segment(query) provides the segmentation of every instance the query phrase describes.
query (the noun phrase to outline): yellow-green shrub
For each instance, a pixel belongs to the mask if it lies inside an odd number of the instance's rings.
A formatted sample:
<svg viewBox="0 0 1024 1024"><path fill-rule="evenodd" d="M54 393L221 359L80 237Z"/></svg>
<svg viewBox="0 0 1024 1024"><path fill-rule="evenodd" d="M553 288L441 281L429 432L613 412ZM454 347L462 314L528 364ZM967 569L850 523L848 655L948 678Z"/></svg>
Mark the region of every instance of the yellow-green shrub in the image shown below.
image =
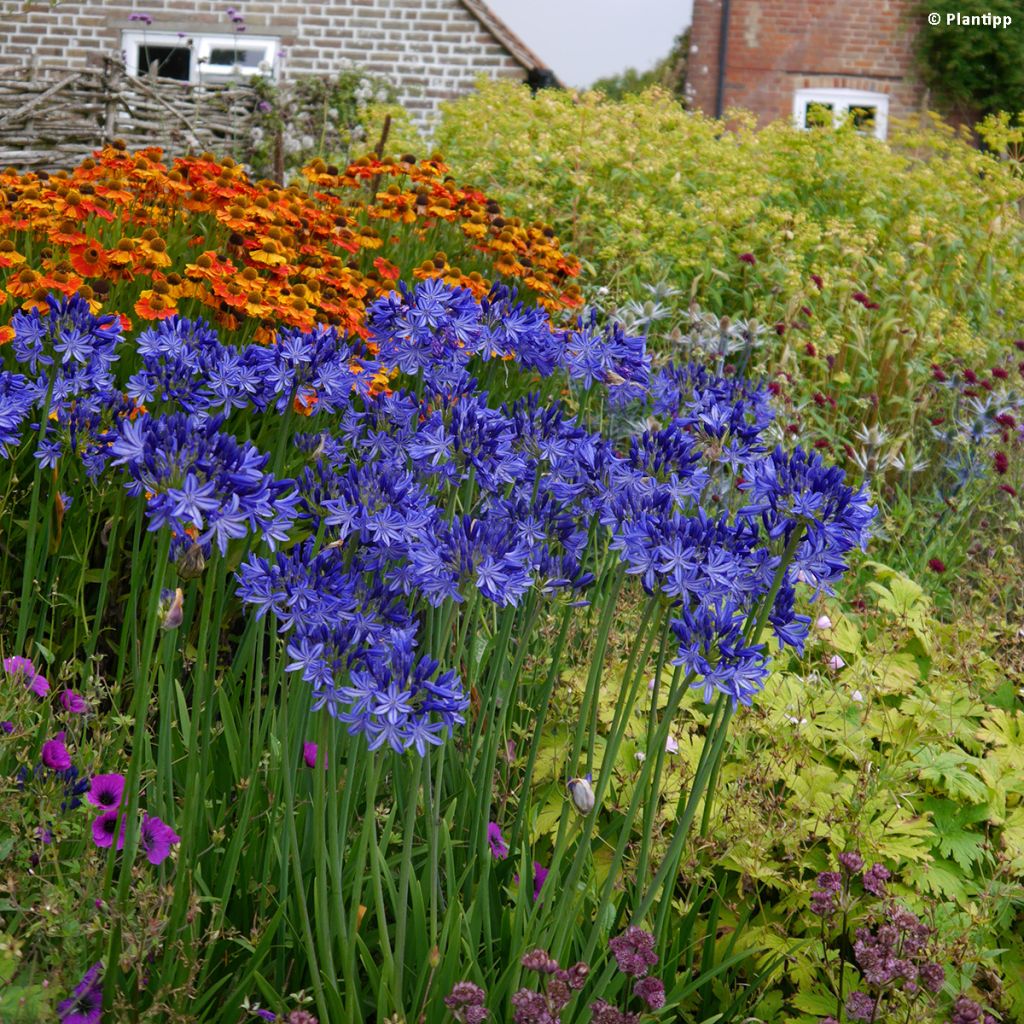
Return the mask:
<svg viewBox="0 0 1024 1024"><path fill-rule="evenodd" d="M889 145L848 130L800 131L781 121L758 131L749 116L736 114L728 125L683 110L669 95L656 89L615 102L599 94L543 90L533 97L523 85L483 82L478 92L447 105L436 139L457 171L529 215L554 224L567 248L590 261L598 283L624 295L643 281L666 277L707 310L731 315L754 311L767 322L806 323L799 331L786 330L777 352L779 366L785 363L786 346L812 342L824 353L839 353L848 342L867 343L877 359L913 354L979 355L1024 318L1024 268L1019 259L1024 233L1019 204L1024 200L1024 181L1013 166L975 148L932 117L917 125L893 125ZM880 309L868 310L851 297L860 291ZM738 260L746 252L756 257L754 267ZM822 293L810 275L822 277ZM883 390L900 384L882 380Z"/></svg>

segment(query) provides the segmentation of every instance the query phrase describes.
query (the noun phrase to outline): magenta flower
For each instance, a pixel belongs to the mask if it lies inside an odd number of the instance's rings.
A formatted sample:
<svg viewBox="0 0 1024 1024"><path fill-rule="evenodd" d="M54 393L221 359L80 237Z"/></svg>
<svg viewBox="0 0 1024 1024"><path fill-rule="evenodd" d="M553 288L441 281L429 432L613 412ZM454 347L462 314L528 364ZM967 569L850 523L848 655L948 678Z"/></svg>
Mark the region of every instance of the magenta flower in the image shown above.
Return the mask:
<svg viewBox="0 0 1024 1024"><path fill-rule="evenodd" d="M43 743L41 757L42 763L47 767L57 771L64 771L72 767L71 759L63 740L66 733L60 732L56 737Z"/></svg>
<svg viewBox="0 0 1024 1024"><path fill-rule="evenodd" d="M658 957L654 950L654 939L651 934L636 926L630 926L622 934L609 940L609 945L620 971L642 979L648 974L648 969L658 963Z"/></svg>
<svg viewBox="0 0 1024 1024"><path fill-rule="evenodd" d="M545 868L538 862L533 861L533 870L534 890L532 898L535 902L540 894L541 887L549 874L549 870ZM517 885L520 881L520 877L517 872L513 877Z"/></svg>
<svg viewBox="0 0 1024 1024"><path fill-rule="evenodd" d="M314 742L308 741L303 743L303 758L306 765L311 768L315 769L318 751L318 745Z"/></svg>
<svg viewBox="0 0 1024 1024"><path fill-rule="evenodd" d="M105 849L113 845L117 828L118 810L112 810L98 816L92 824L92 834L94 843L97 847ZM119 850L123 849L125 836L126 821L122 819L116 847Z"/></svg>
<svg viewBox="0 0 1024 1024"><path fill-rule="evenodd" d="M144 815L141 829L140 846L150 863L156 865L161 863L169 856L171 846L179 843L181 837L176 834L173 829L157 817L152 817Z"/></svg>
<svg viewBox="0 0 1024 1024"><path fill-rule="evenodd" d="M490 848L493 857L500 860L507 858L509 850L498 823L490 822L487 829L487 835Z"/></svg>
<svg viewBox="0 0 1024 1024"><path fill-rule="evenodd" d="M645 1002L650 1009L659 1009L665 1005L665 991L663 982L659 979L652 976L648 976L637 982L634 988L634 994Z"/></svg>
<svg viewBox="0 0 1024 1024"><path fill-rule="evenodd" d="M124 776L117 774L105 774L94 776L91 781L89 791L86 798L89 803L96 807L108 810L115 810L119 805L122 798L125 782Z"/></svg>
<svg viewBox="0 0 1024 1024"><path fill-rule="evenodd" d="M536 901L539 897L542 886L549 874L549 870L544 867L538 862L533 862L534 886L533 900Z"/></svg>
<svg viewBox="0 0 1024 1024"><path fill-rule="evenodd" d="M28 689L40 698L45 697L49 691L49 683L44 677L36 672L31 660L19 656L15 656L4 659L2 664L5 671L15 679L20 679Z"/></svg>
<svg viewBox="0 0 1024 1024"><path fill-rule="evenodd" d="M83 697L75 691L71 690L66 690L61 692L60 697L60 702L65 711L75 714L83 714L89 710L89 705Z"/></svg>
<svg viewBox="0 0 1024 1024"><path fill-rule="evenodd" d="M96 962L86 973L69 998L59 1003L57 1009L58 1020L63 1024L99 1024L102 1012L102 962Z"/></svg>

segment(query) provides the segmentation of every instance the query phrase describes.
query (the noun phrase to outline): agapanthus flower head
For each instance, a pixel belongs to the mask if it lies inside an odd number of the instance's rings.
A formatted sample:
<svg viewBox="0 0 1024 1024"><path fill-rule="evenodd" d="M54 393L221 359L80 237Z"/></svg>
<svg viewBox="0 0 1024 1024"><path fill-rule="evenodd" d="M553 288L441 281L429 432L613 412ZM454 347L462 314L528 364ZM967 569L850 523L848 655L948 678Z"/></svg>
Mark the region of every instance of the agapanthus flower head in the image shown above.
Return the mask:
<svg viewBox="0 0 1024 1024"><path fill-rule="evenodd" d="M59 1003L57 1007L58 1020L63 1024L99 1024L102 1013L102 962L97 962L87 970L69 998Z"/></svg>
<svg viewBox="0 0 1024 1024"><path fill-rule="evenodd" d="M123 794L125 783L125 776L118 774L101 774L92 777L86 800L95 807L107 810L113 810L119 807Z"/></svg>
<svg viewBox="0 0 1024 1024"><path fill-rule="evenodd" d="M31 660L20 656L4 658L2 665L6 673L15 680L20 682L29 690L40 698L45 697L49 691L49 683L46 678L37 672Z"/></svg>
<svg viewBox="0 0 1024 1024"><path fill-rule="evenodd" d="M222 415L204 419L179 413L157 417L148 415L120 422L119 432L110 449L114 465L123 465L131 479L126 488L132 496L146 496L150 530L169 528L172 532L171 559L196 541L205 548L215 542L222 554L226 553L229 541L255 531L271 548L288 537L298 496L290 480L278 480L264 470L269 458L247 441L240 443L220 430Z"/></svg>
<svg viewBox="0 0 1024 1024"><path fill-rule="evenodd" d="M180 842L180 838L171 827L155 816L144 815L141 826L140 839L140 848L148 861L156 866L161 863L170 855L171 847Z"/></svg>
<svg viewBox="0 0 1024 1024"><path fill-rule="evenodd" d="M38 382L32 382L27 376L0 369L0 457L7 459L11 457L13 448L19 443L23 426L27 422L32 409L41 396L45 396L45 388L40 396Z"/></svg>
<svg viewBox="0 0 1024 1024"><path fill-rule="evenodd" d="M394 646L387 655L367 657L364 666L351 669L349 685L337 688L337 700L349 704L349 710L337 712L337 718L348 723L350 734L364 733L371 750L387 744L399 754L413 748L423 757L430 745L439 745L454 725L464 723L463 712L470 703L454 670L439 671L439 663L426 656L416 657L410 637L396 637Z"/></svg>

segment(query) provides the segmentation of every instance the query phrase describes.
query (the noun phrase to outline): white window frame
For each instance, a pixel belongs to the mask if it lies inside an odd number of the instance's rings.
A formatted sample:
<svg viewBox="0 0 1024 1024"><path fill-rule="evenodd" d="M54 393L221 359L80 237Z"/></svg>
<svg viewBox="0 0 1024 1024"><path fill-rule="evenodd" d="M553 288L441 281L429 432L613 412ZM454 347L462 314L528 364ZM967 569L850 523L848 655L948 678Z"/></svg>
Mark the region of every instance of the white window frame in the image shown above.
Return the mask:
<svg viewBox="0 0 1024 1024"><path fill-rule="evenodd" d="M807 108L814 104L826 104L832 107L834 125L838 126L846 117L851 107L868 106L873 107L876 111L873 136L883 141L887 136L889 97L886 93L840 88L806 88L795 91L793 101L793 115L796 126L802 129L806 127Z"/></svg>
<svg viewBox="0 0 1024 1024"><path fill-rule="evenodd" d="M122 44L128 76L134 77L139 74L139 53L146 46L191 49L189 82L194 84L204 81L226 81L263 74L260 69L236 65L211 66L208 60L214 48L228 48L263 49L263 58L260 63L268 65L271 70L268 76L276 80L279 74L280 64L277 56L281 41L278 37L241 35L233 33L186 33L182 36L175 31L133 30L122 31Z"/></svg>

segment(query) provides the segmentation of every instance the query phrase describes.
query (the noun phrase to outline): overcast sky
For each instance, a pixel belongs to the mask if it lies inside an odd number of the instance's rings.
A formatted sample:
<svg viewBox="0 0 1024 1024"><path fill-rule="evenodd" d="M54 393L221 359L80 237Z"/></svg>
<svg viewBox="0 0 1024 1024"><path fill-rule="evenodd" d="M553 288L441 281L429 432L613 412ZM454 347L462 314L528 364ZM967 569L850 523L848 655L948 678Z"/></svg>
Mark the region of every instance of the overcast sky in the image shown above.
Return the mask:
<svg viewBox="0 0 1024 1024"><path fill-rule="evenodd" d="M633 67L640 71L646 70L667 54L676 35L691 22L692 0L488 0L489 5L556 74L567 85L575 87L589 86L596 79Z"/></svg>

